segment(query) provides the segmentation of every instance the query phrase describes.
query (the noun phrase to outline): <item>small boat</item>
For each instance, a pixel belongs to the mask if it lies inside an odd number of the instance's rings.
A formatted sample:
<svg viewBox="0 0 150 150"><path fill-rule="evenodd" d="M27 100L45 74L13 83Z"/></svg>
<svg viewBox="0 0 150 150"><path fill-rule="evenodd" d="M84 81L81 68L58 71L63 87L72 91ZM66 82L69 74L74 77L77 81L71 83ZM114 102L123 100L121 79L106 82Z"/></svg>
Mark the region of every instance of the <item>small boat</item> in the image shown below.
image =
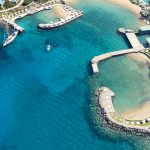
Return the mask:
<svg viewBox="0 0 150 150"><path fill-rule="evenodd" d="M8 37L3 44L3 46L5 46L12 42L16 37L18 33L18 31L15 31L14 33L9 36Z"/></svg>
<svg viewBox="0 0 150 150"><path fill-rule="evenodd" d="M50 51L51 49L51 45L48 44L47 47L47 51Z"/></svg>

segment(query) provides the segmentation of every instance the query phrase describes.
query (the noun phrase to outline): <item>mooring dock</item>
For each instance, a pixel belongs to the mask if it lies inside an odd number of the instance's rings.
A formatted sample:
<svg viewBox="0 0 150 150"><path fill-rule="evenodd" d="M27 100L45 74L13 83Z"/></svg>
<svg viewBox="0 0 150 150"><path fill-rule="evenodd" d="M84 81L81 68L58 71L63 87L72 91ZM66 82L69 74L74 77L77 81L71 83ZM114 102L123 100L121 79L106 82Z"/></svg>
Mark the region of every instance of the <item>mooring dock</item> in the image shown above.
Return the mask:
<svg viewBox="0 0 150 150"><path fill-rule="evenodd" d="M23 28L15 23L16 22L11 22L7 21L8 24L19 31L22 32L24 31L24 28Z"/></svg>
<svg viewBox="0 0 150 150"><path fill-rule="evenodd" d="M132 47L132 48L139 49L144 49L143 45L142 45L135 34L136 33L125 33L126 36L130 43Z"/></svg>
<svg viewBox="0 0 150 150"><path fill-rule="evenodd" d="M136 51L136 50L132 48L132 49L121 50L119 51L111 52L97 56L94 57L91 62L92 62L92 66L93 70L94 73L98 73L99 71L98 67L98 63L103 60L116 56L126 54L137 52L139 51Z"/></svg>
<svg viewBox="0 0 150 150"><path fill-rule="evenodd" d="M92 64L92 68L94 73L98 73L99 72L98 63L103 60L108 59L108 58L116 56L121 55L132 53L136 53L140 51L145 49L143 45L140 42L137 37L135 33L130 31L131 32L128 32L124 30L123 31L123 32L119 30L118 31L125 34L127 39L128 39L128 40L132 47L131 49L120 50L118 51L111 52L97 56L94 57L91 62Z"/></svg>
<svg viewBox="0 0 150 150"><path fill-rule="evenodd" d="M2 20L5 22L9 25L13 27L15 29L21 32L25 31L24 30L24 28L23 28L15 23L16 22L6 20Z"/></svg>

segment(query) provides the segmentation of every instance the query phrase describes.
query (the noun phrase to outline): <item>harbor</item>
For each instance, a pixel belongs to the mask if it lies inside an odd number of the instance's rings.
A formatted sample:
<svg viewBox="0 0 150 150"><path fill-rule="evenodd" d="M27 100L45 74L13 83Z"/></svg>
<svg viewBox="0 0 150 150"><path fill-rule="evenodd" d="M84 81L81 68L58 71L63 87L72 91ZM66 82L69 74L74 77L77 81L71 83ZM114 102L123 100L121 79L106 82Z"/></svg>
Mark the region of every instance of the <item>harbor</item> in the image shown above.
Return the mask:
<svg viewBox="0 0 150 150"><path fill-rule="evenodd" d="M55 22L53 22L49 24L39 24L38 27L46 29L47 28L52 28L61 26L83 15L83 12L79 11L76 10L71 7L60 0L56 1L49 1L43 4L34 2L30 3L29 5L22 8L21 6L21 10L18 11L18 13L13 14L10 12L17 8L15 7L11 9L7 9L9 10L7 12L6 10L1 12L2 14L0 21L4 23L5 24L7 24L13 28L15 33L15 31L22 32L25 30L24 28L18 25L15 21L18 19L24 18L25 16L32 15L41 11L48 10L49 10L58 5L67 12L67 16L64 18L59 18L59 20ZM7 38L6 40L11 40L8 42L5 41L3 42L8 44L3 44L3 46L5 46L12 42L15 38L17 37L17 35L18 34L12 34L15 35L16 35L15 37L13 36L13 39L12 41L12 36ZM18 5L17 9L19 7Z"/></svg>
<svg viewBox="0 0 150 150"><path fill-rule="evenodd" d="M50 24L39 24L38 26L41 28L46 29L58 27L63 25L67 23L72 21L73 20L74 20L83 15L83 12L79 11L76 10L69 6L70 5L64 4L66 5L62 5L62 6L65 10L67 13L66 17L64 18L60 18L59 21L48 23Z"/></svg>

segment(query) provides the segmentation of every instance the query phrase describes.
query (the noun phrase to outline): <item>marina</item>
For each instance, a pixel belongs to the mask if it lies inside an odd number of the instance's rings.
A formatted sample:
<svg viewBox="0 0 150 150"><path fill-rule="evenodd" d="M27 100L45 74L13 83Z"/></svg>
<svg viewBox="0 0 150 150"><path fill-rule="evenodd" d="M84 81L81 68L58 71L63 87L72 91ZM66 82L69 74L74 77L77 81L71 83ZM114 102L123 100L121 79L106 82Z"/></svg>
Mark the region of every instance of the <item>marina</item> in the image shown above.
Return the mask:
<svg viewBox="0 0 150 150"><path fill-rule="evenodd" d="M56 6L57 5L61 5L66 12L67 10L68 16L65 18L60 18L60 20L56 22L49 24L41 24L37 25L41 28L45 28L44 29L48 28L52 28L64 25L65 24L83 15L83 12L79 11L77 11L68 5L66 4L62 4L62 1L61 1L57 0L59 1L49 1L43 4L39 4L35 2L33 2L20 11L19 12L19 13L12 16L12 15L9 14L9 11L10 11L16 8L17 7L11 8L13 9L8 9L8 11L3 11L3 13L8 14L7 17L2 15L2 19L0 19L1 22L4 22L4 24L7 24L14 28L16 30L20 32L23 32L24 30L24 28L23 28L16 23L14 22L18 19L24 18L25 16L32 15L41 11L45 10L49 10ZM7 42L7 45L12 42L11 41L10 39L9 42L7 41L4 42L3 47ZM15 39L17 35L15 31L15 33L12 35L16 35L15 37L13 36Z"/></svg>
<svg viewBox="0 0 150 150"><path fill-rule="evenodd" d="M60 18L60 20L55 22L53 22L49 24L39 24L38 27L45 29L58 27L63 25L73 20L78 18L79 17L83 15L83 12L79 11L77 11L69 6L67 5L63 5L64 9L66 9L67 13L68 13L67 17L63 18Z"/></svg>

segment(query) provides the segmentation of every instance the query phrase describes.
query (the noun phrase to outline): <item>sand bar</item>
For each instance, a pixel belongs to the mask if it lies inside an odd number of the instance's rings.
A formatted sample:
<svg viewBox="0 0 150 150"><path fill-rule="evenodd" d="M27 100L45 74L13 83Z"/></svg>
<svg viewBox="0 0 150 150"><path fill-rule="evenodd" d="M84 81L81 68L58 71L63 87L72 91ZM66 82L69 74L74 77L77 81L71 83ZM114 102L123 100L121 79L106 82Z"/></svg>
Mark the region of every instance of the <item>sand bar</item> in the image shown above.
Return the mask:
<svg viewBox="0 0 150 150"><path fill-rule="evenodd" d="M60 18L66 18L68 16L68 12L63 8L62 4L57 4L53 6L54 11L56 15Z"/></svg>
<svg viewBox="0 0 150 150"><path fill-rule="evenodd" d="M150 63L150 60L145 54L141 53L131 53L126 55L133 60L140 62L147 63L145 64Z"/></svg>
<svg viewBox="0 0 150 150"><path fill-rule="evenodd" d="M133 4L128 0L105 0L105 1L118 5L123 7L127 9L133 13L137 16L140 17L140 13L141 9L139 6Z"/></svg>
<svg viewBox="0 0 150 150"><path fill-rule="evenodd" d="M144 120L146 118L150 117L150 101L148 101L148 102L141 106L131 111L125 112L124 111L123 115L126 119L133 120Z"/></svg>

